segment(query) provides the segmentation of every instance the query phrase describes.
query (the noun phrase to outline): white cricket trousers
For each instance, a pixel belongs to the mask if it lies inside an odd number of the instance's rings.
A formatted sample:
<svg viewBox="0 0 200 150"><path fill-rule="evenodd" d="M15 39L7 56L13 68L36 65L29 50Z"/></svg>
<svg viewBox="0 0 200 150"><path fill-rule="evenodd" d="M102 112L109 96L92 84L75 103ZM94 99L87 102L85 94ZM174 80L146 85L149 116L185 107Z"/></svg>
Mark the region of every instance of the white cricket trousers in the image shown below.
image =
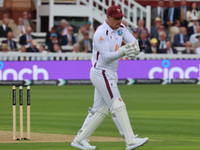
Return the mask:
<svg viewBox="0 0 200 150"><path fill-rule="evenodd" d="M102 70L96 69L92 67L90 71L90 78L92 83L95 87L94 95L94 99L93 108L89 108L89 113L85 120L83 125L81 129L79 131L80 134L82 131L87 125L96 111L97 111L102 107L107 104L110 109L112 116L112 118L116 125L121 135L123 136L123 132L119 123L114 113L113 112L112 105L114 100L118 98L121 98L117 85L118 79L117 73L115 72L108 72L104 70Z"/></svg>

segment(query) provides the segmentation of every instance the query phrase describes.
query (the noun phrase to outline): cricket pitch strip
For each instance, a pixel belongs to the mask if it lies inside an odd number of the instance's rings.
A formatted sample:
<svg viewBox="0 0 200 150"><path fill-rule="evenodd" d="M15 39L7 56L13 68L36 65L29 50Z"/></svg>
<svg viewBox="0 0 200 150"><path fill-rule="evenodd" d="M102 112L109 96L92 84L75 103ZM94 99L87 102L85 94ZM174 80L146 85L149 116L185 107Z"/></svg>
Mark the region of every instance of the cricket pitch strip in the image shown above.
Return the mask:
<svg viewBox="0 0 200 150"><path fill-rule="evenodd" d="M26 143L31 142L35 143L48 142L72 142L75 136L75 135L56 134L44 133L31 133L31 140L21 141L14 141L12 138L12 131L0 131L0 143ZM123 138L111 137L96 136L92 136L89 138L90 142L124 142L124 140ZM165 141L163 140L151 140L150 138L150 141ZM16 135L19 136L19 132L18 131ZM25 131L24 135L28 134Z"/></svg>

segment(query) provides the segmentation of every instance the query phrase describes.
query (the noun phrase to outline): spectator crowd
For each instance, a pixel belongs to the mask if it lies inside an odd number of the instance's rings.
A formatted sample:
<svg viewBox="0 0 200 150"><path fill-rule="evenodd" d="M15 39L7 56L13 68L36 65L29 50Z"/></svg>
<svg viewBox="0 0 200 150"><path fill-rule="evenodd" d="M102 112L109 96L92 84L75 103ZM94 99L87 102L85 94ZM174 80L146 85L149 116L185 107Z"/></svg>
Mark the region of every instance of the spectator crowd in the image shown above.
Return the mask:
<svg viewBox="0 0 200 150"><path fill-rule="evenodd" d="M200 28L199 24L200 18L200 10L196 2L192 2L189 7L186 0L182 0L179 6L175 8L174 0L170 0L167 7L164 6L164 0L159 0L157 7L152 8L151 17L152 21L151 32L145 26L145 22L142 18L138 20L138 27L132 29L132 33L138 40L141 52L146 53L153 53L176 54L178 53L176 48L181 47L183 48L182 53L185 54L200 54ZM29 16L28 12L23 12L21 17L18 20L17 24L15 24L13 19L9 18L8 12L3 14L3 18L0 22L0 38L6 38L1 42L0 51L3 52L11 51L30 52L41 52L39 53L50 52L59 53L66 52L62 48L62 46L66 46L73 47L71 52L75 53L82 52L87 53L91 53L92 49L93 35L95 31L91 27L91 22L88 21L85 25L79 28L78 33L74 34L74 30L73 26L68 24L67 20L61 20L61 27L57 28L56 26L52 27L50 31L46 34L45 41L45 45L38 45L37 39L33 36L32 32L35 30ZM18 39L19 43L18 43L12 38ZM126 23L123 19L123 24L126 25Z"/></svg>
<svg viewBox="0 0 200 150"><path fill-rule="evenodd" d="M22 17L18 18L18 23L16 24L15 25L13 19L9 18L8 13L5 12L3 15L3 18L0 22L0 34L1 41L0 51L3 52L13 51L28 52L38 52L42 53L46 52L61 53L65 51L60 47L64 46L68 46L73 48L69 51L72 52L79 53L77 52L91 53L92 51L92 40L94 32L94 31L91 27L91 22L88 21L85 25L86 26L81 27L75 37L74 33L74 29L72 25L68 25L68 23L65 19L61 20L61 26L58 28L55 26L52 27L50 31L46 33L45 42L44 44L40 45L38 44L37 37L35 37L33 33L34 29L31 21L28 16L29 16L28 12L24 12L22 13ZM17 39L18 43L14 40L12 39Z"/></svg>
<svg viewBox="0 0 200 150"><path fill-rule="evenodd" d="M148 30L144 26L144 22L140 27L138 21L138 27L137 31L141 50L145 53L158 53L177 54L177 48L181 48L183 54L200 54L200 28L199 24L200 18L200 10L196 2L191 2L189 7L186 0L181 0L180 5L176 8L175 5L174 0L169 0L168 7L165 7L163 0L159 0L157 6L151 10L151 14L152 24L150 38Z"/></svg>

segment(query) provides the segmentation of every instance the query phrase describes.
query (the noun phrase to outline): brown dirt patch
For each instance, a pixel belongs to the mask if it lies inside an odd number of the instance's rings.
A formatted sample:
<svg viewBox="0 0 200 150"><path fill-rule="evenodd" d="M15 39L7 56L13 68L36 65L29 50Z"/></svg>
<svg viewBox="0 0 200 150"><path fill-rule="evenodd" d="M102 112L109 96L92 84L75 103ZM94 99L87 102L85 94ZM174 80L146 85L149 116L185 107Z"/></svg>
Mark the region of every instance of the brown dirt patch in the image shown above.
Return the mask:
<svg viewBox="0 0 200 150"><path fill-rule="evenodd" d="M25 142L72 142L75 136L76 135L70 135L58 134L40 133L31 133L31 140L25 141L13 141L12 136L12 131L0 131L0 143L8 143ZM123 141L123 139L122 138L108 137L102 137L92 136L88 139L92 142L116 142ZM17 132L17 137L19 137L19 132ZM26 133L24 133L24 137L26 137Z"/></svg>
<svg viewBox="0 0 200 150"><path fill-rule="evenodd" d="M58 134L40 133L31 133L31 140L23 141L14 141L12 138L12 131L0 131L0 143L12 143L25 142L23 143L32 142L72 142L75 136L76 135L70 135ZM92 142L123 142L124 140L122 138L108 137L92 136L88 139ZM162 140L149 140L152 141L164 141ZM19 137L19 132L17 132L17 137ZM26 133L24 133L24 137L26 137Z"/></svg>

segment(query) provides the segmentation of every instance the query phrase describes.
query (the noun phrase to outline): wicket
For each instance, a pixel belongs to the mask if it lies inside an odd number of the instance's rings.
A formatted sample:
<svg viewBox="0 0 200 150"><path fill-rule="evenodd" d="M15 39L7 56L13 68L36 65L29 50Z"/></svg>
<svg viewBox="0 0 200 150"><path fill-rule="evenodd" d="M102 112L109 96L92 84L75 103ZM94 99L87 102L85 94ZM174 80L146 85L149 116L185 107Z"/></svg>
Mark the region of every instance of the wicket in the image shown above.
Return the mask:
<svg viewBox="0 0 200 150"><path fill-rule="evenodd" d="M12 91L13 97L12 95L13 101L13 140L30 140L30 86L27 86L27 138L24 138L23 131L23 89L21 85L19 88L19 104L20 112L19 110L20 120L20 136L18 139L16 136L16 87L14 86L12 87Z"/></svg>

